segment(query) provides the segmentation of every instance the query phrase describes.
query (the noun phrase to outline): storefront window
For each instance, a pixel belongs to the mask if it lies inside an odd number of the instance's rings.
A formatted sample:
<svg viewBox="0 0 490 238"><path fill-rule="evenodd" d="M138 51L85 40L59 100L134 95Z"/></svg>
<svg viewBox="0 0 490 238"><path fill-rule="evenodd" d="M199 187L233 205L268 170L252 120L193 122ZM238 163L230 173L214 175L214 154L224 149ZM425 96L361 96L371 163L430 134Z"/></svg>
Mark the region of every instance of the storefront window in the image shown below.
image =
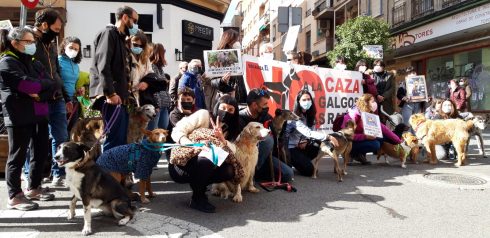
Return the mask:
<svg viewBox="0 0 490 238"><path fill-rule="evenodd" d="M462 77L468 77L472 91L471 102L471 108L475 111L490 110L490 87L485 85L490 85L490 47L480 49L432 58L427 61L427 82L430 89L429 93L432 97L445 98L449 88L449 80L454 79L458 79Z"/></svg>

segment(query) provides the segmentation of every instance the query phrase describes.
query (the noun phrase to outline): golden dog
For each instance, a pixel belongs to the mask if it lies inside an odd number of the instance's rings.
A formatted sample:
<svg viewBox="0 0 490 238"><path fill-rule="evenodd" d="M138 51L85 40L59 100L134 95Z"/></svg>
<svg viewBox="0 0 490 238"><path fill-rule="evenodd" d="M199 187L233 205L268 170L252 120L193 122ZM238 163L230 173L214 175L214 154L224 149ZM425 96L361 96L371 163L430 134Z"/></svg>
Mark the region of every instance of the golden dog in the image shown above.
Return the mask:
<svg viewBox="0 0 490 238"><path fill-rule="evenodd" d="M419 145L417 137L412 134L413 133L407 132L402 135L403 141L395 152L395 158L396 158L400 159L402 168L406 168L406 160L410 153L412 153L412 159L416 164L416 156L418 152L418 149ZM381 156L384 156L386 164L390 164L387 158L388 153L387 152L383 150L383 145L380 150L377 154L377 160L379 160Z"/></svg>
<svg viewBox="0 0 490 238"><path fill-rule="evenodd" d="M249 192L256 193L260 191L254 186L254 180L255 170L258 159L258 142L269 134L270 130L263 127L262 123L250 122L243 130L235 141L236 149L235 157L242 166L243 167L244 175L240 180L240 184L235 184L231 182L225 182L217 184L213 184L212 193L225 199L232 195L234 202L242 202L243 200L241 193L242 189L247 189Z"/></svg>
<svg viewBox="0 0 490 238"><path fill-rule="evenodd" d="M466 161L466 145L469 139L469 123L459 119L433 120L427 120L423 114L415 114L410 117L409 122L412 128L415 130L417 138L422 142L430 158L430 164L437 164L437 160L435 148L435 145L445 144L451 141L457 152L458 162L454 165L459 166L464 165Z"/></svg>

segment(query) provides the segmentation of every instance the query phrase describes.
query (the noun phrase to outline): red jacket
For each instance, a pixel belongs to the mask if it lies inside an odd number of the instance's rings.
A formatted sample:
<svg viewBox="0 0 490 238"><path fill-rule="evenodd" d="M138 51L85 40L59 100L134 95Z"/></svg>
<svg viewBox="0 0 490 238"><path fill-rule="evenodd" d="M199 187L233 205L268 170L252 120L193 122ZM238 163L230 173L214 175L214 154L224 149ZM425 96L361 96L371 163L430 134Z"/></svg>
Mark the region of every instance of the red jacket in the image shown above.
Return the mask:
<svg viewBox="0 0 490 238"><path fill-rule="evenodd" d="M466 93L464 88L458 86L453 92L451 89L450 94L450 100L456 104L458 110L464 110L466 107Z"/></svg>

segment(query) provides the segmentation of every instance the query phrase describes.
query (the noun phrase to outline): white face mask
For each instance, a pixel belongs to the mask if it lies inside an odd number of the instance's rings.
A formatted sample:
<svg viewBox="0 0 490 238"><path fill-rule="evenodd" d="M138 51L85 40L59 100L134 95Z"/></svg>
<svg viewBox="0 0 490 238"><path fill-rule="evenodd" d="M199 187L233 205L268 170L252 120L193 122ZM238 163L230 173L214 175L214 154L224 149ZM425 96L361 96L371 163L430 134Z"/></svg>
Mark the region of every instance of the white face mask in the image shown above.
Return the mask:
<svg viewBox="0 0 490 238"><path fill-rule="evenodd" d="M452 108L452 106L450 105L443 105L441 109L442 111L442 112L446 113L450 113Z"/></svg>
<svg viewBox="0 0 490 238"><path fill-rule="evenodd" d="M65 53L68 57L72 59L76 57L78 55L78 51L71 49L68 47L65 48Z"/></svg>
<svg viewBox="0 0 490 238"><path fill-rule="evenodd" d="M383 70L382 66L374 66L373 70L376 72L381 73L379 72L383 72Z"/></svg>
<svg viewBox="0 0 490 238"><path fill-rule="evenodd" d="M268 60L273 60L274 56L272 53L264 53L263 52L262 57Z"/></svg>
<svg viewBox="0 0 490 238"><path fill-rule="evenodd" d="M237 41L233 44L232 48L234 49L238 49L241 50L241 45L239 41Z"/></svg>
<svg viewBox="0 0 490 238"><path fill-rule="evenodd" d="M365 66L359 66L359 67L358 71L362 73L364 73L367 69L367 67Z"/></svg>
<svg viewBox="0 0 490 238"><path fill-rule="evenodd" d="M465 83L463 82L459 82L460 87L461 86L464 86Z"/></svg>
<svg viewBox="0 0 490 238"><path fill-rule="evenodd" d="M344 64L338 63L340 64L336 64L335 69L340 70L345 70L347 66Z"/></svg>

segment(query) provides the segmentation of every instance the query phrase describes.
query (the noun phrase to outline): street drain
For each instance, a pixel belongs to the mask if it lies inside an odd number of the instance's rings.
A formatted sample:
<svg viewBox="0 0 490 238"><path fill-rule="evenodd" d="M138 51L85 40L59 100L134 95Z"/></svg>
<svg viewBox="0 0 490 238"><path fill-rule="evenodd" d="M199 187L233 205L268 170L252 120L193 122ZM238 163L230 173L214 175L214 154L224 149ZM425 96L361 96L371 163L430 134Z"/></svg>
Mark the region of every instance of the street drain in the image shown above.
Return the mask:
<svg viewBox="0 0 490 238"><path fill-rule="evenodd" d="M478 177L465 175L458 174L444 173L429 173L424 175L424 178L435 181L438 181L443 182L448 184L459 185L482 185L487 183L488 182L484 179Z"/></svg>

